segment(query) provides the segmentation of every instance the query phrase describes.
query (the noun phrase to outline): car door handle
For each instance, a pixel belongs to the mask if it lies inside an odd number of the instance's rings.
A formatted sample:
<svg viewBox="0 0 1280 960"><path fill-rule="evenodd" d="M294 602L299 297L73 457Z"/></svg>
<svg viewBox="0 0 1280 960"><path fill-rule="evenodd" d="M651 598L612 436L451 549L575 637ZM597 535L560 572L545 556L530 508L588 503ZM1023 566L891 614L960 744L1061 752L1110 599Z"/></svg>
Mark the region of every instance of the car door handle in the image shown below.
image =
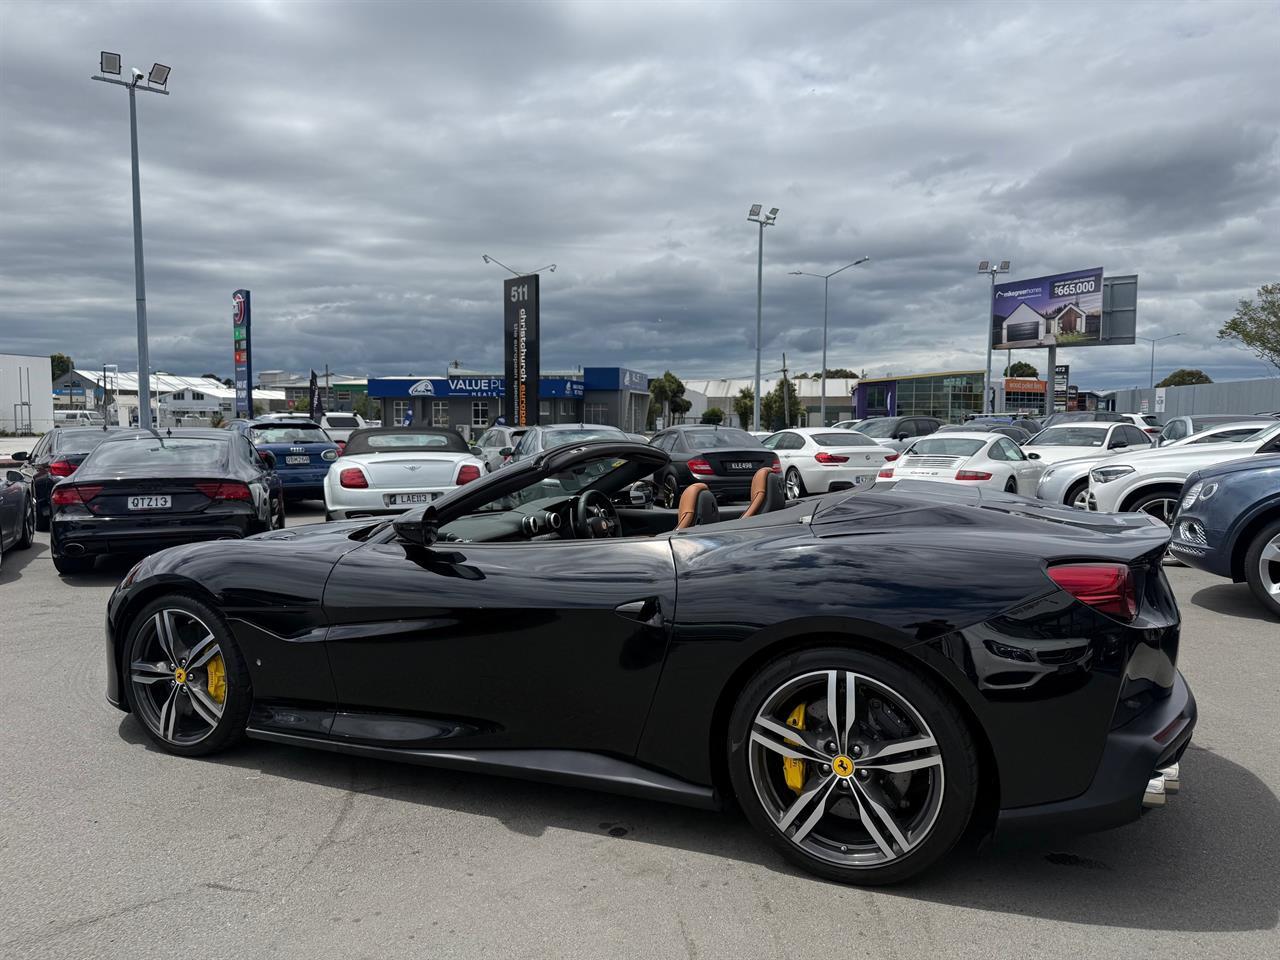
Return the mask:
<svg viewBox="0 0 1280 960"><path fill-rule="evenodd" d="M662 615L659 599L654 597L628 602L615 606L615 613L625 618L639 622L652 627L661 627L665 621Z"/></svg>

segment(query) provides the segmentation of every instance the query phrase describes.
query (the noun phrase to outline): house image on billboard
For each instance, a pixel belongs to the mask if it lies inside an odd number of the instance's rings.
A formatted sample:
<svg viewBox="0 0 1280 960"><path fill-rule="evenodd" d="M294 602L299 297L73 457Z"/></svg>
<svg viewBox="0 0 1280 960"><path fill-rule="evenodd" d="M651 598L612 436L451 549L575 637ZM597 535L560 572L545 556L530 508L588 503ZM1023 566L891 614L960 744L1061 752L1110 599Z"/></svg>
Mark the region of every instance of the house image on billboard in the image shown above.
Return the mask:
<svg viewBox="0 0 1280 960"><path fill-rule="evenodd" d="M1048 316L1043 315L1026 303L1021 303L1002 323L1002 344L1007 346L1020 344L1053 345L1059 336L1085 334L1087 325L1087 316L1084 310L1075 304L1068 304Z"/></svg>

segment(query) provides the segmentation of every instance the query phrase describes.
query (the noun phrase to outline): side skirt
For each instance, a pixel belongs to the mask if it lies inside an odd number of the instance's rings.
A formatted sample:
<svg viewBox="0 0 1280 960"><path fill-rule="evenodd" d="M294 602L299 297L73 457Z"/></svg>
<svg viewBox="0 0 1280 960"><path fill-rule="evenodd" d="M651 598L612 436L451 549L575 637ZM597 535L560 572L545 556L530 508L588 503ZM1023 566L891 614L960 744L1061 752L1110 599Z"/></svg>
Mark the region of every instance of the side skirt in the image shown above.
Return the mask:
<svg viewBox="0 0 1280 960"><path fill-rule="evenodd" d="M376 746L303 736L250 727L246 734L251 738L283 744L316 748L334 752L421 765L494 774L530 780L592 789L706 809L720 809L722 805L714 790L657 772L630 762L587 751L534 749L494 749L470 751L425 750Z"/></svg>

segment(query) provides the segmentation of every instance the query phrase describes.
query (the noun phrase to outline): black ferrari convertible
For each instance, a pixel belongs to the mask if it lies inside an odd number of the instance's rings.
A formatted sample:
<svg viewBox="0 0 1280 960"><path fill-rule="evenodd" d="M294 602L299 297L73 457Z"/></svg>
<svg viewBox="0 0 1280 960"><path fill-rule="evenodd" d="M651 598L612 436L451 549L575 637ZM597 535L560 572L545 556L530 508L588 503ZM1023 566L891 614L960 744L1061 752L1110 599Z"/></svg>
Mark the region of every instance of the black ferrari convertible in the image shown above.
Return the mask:
<svg viewBox="0 0 1280 960"><path fill-rule="evenodd" d="M782 854L813 873L852 883L892 883L929 867L964 835L1024 824L1095 830L1135 819L1172 771L1192 736L1196 704L1175 665L1180 617L1160 563L1170 532L1147 515L1097 515L1014 497L919 482L786 504L767 468L757 475L749 505L730 518L700 484L685 490L678 509L655 509L632 488L666 466L666 453L642 443L599 441L560 447L495 473L394 520L329 523L164 550L133 567L111 598L107 618L108 700L137 718L153 741L177 755L208 754L250 737L355 754L575 784L704 806L734 802Z"/></svg>

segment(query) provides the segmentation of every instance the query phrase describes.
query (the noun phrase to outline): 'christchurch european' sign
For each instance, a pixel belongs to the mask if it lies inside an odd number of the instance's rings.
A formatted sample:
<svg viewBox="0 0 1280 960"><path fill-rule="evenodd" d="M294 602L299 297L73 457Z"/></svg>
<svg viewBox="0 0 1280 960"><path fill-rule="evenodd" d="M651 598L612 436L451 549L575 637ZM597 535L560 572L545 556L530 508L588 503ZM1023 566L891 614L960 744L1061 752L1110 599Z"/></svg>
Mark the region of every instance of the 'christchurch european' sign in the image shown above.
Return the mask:
<svg viewBox="0 0 1280 960"><path fill-rule="evenodd" d="M535 274L505 280L503 289L504 315L505 395L505 413L509 424L522 426L537 425L539 420L540 353L539 320L539 277Z"/></svg>

